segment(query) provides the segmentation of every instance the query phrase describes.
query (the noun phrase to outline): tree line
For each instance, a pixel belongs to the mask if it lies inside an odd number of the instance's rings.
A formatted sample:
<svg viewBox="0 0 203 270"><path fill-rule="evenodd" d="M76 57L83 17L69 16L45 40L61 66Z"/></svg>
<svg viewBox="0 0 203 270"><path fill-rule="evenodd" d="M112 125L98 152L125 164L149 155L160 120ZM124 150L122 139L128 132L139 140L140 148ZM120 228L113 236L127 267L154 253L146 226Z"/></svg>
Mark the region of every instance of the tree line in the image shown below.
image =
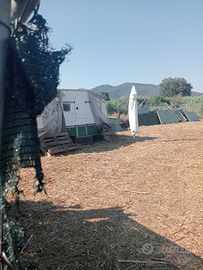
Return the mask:
<svg viewBox="0 0 203 270"><path fill-rule="evenodd" d="M148 107L152 105L157 106L164 103L170 104L171 100L174 103L181 103L182 101L182 97L191 96L192 85L189 83L183 78L173 78L169 77L162 80L162 81L159 85L159 87L160 91L158 96L151 97L146 99L145 97L138 96L137 100L138 106L138 107L143 103L145 107ZM115 113L126 114L128 114L128 107L129 97L125 96L123 96L120 98L116 100L111 101L108 92L99 92L104 95L106 100L106 105L108 114L111 115Z"/></svg>

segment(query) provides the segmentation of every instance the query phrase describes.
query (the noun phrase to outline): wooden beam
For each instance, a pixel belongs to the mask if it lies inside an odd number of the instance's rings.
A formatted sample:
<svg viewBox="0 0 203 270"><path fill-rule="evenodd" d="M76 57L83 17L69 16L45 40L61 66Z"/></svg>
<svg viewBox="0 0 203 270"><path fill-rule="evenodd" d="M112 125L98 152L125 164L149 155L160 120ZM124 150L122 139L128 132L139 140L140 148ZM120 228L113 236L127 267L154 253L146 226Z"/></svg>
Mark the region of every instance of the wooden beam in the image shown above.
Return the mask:
<svg viewBox="0 0 203 270"><path fill-rule="evenodd" d="M81 145L76 145L74 146L68 147L56 149L49 149L48 152L50 155L57 154L57 153L66 152L71 150L80 149Z"/></svg>

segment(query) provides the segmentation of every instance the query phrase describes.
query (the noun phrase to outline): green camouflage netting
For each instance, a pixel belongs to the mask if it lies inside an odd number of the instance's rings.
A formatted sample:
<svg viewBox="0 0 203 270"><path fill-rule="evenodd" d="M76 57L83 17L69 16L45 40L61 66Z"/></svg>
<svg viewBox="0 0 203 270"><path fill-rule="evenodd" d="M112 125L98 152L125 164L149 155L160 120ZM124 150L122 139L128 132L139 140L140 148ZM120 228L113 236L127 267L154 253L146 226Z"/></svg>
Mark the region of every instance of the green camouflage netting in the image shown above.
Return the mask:
<svg viewBox="0 0 203 270"><path fill-rule="evenodd" d="M66 54L71 50L71 46L59 51L54 51L50 48L47 35L49 29L46 25L46 22L41 15L35 13L33 19L29 22L25 24L18 22L16 27L14 27L10 40L7 73L5 95L1 152L1 162L0 166L1 180L1 187L3 194L1 201L1 207L4 213L4 227L10 227L11 222L8 221L9 217L7 210L6 193L12 188L18 199L19 190L17 186L19 181L19 169L27 167L34 167L36 170L37 192L44 190L43 175L40 159L40 152L36 120L36 116L42 112L44 108L57 94L57 88L59 81L59 66L64 61ZM16 242L14 238L9 235L8 229L4 234L3 242L5 251L10 261L19 269L19 261L16 265L17 250L15 250Z"/></svg>

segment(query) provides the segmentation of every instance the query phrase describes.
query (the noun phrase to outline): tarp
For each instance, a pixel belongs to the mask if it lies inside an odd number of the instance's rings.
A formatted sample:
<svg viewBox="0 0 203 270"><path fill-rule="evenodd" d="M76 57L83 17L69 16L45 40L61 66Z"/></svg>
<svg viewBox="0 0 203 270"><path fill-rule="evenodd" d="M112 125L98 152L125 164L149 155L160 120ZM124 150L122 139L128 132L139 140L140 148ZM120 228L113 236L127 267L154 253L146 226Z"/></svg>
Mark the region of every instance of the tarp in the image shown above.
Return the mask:
<svg viewBox="0 0 203 270"><path fill-rule="evenodd" d="M149 109L147 108L142 108L138 109L138 115L141 114L148 114L149 113Z"/></svg>
<svg viewBox="0 0 203 270"><path fill-rule="evenodd" d="M41 115L42 119L43 126L43 130L40 131L44 134L46 132L65 132L66 130L65 120L63 112L62 103L63 97L65 96L64 93L60 92L59 92L56 98L50 102L48 106L47 105Z"/></svg>
<svg viewBox="0 0 203 270"><path fill-rule="evenodd" d="M104 99L99 95L96 93L92 91L88 91L90 103L90 105L95 122L97 126L98 127L102 125L103 124L107 124L108 126L108 117L106 108Z"/></svg>
<svg viewBox="0 0 203 270"><path fill-rule="evenodd" d="M129 121L131 132L132 135L136 135L135 134L138 130L138 114L137 97L137 92L135 87L133 84L131 91L129 99L129 106L128 110L129 116Z"/></svg>
<svg viewBox="0 0 203 270"><path fill-rule="evenodd" d="M109 125L111 126L113 123L115 126L115 132L123 131L122 126L121 128L121 123L120 118L114 117L108 117Z"/></svg>

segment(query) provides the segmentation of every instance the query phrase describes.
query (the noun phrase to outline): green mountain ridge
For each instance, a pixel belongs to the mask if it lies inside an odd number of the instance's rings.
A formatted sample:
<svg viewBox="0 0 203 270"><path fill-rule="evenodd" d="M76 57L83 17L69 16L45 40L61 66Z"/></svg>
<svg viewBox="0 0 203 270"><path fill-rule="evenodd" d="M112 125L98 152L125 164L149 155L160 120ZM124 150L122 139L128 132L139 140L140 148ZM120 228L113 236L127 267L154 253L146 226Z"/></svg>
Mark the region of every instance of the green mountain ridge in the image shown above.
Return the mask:
<svg viewBox="0 0 203 270"><path fill-rule="evenodd" d="M97 92L108 92L111 99L111 100L115 100L118 99L123 96L129 96L132 86L135 85L138 95L139 96L147 97L151 97L159 95L159 86L157 85L151 84L131 83L127 82L117 86L105 85L101 85L91 89L91 91ZM192 96L199 96L203 95L203 93L196 92L192 91Z"/></svg>

